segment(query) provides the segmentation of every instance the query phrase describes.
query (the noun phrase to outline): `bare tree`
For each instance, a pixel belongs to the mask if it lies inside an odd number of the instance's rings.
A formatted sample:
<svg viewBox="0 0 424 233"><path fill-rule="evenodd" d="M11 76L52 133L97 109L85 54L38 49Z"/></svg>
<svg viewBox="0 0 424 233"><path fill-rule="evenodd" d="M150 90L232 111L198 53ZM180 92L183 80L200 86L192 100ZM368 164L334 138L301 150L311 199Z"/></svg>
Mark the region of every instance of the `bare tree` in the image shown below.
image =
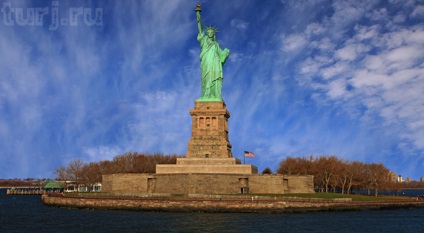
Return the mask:
<svg viewBox="0 0 424 233"><path fill-rule="evenodd" d="M92 162L88 164L85 164L82 168L82 180L85 185L89 187L89 191L91 191L94 184L102 181L102 174L100 170L100 166L99 163Z"/></svg>
<svg viewBox="0 0 424 233"><path fill-rule="evenodd" d="M59 180L66 181L66 180L70 180L70 176L69 172L67 168L63 166L59 167L61 168L55 169L56 178Z"/></svg>
<svg viewBox="0 0 424 233"><path fill-rule="evenodd" d="M369 168L370 170L371 177L370 178L371 183L374 189L374 194L376 198L378 195L378 191L388 182L389 178L389 173L390 171L382 164L381 163L379 164L372 163Z"/></svg>
<svg viewBox="0 0 424 233"><path fill-rule="evenodd" d="M356 185L360 185L360 175L364 169L364 164L360 162L354 161L356 162L350 162L347 168L348 179L347 182L347 194L351 193L352 186Z"/></svg>
<svg viewBox="0 0 424 233"><path fill-rule="evenodd" d="M322 156L318 158L317 163L318 171L317 173L322 180L323 185L324 183L325 188L325 192L328 193L330 183L334 177L337 171L337 164L338 166L340 160L337 157L333 156L328 157L324 156Z"/></svg>
<svg viewBox="0 0 424 233"><path fill-rule="evenodd" d="M83 176L83 169L84 163L81 159L77 159L72 161L71 161L68 166L68 172L70 175L70 177L74 179L77 183L82 180Z"/></svg>
<svg viewBox="0 0 424 233"><path fill-rule="evenodd" d="M264 169L261 174L273 174L272 170L268 167Z"/></svg>

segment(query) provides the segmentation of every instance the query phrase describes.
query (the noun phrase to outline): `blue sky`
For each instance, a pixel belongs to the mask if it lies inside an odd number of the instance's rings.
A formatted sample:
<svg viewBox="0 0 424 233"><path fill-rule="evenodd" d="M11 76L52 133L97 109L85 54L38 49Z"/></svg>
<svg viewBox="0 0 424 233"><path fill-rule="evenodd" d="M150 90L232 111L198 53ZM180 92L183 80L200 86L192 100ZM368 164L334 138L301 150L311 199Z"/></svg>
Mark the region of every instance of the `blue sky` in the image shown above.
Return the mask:
<svg viewBox="0 0 424 233"><path fill-rule="evenodd" d="M382 163L398 174L416 179L424 175L424 2L419 0L364 1L296 0L223 0L209 1L201 0L203 23L220 28L217 38L222 48L229 48L231 53L224 68L223 97L231 114L229 121L229 134L233 155L242 160L244 149L254 152L256 157L245 159L261 171L266 167L276 170L279 162L288 156L335 155L347 160ZM86 162L105 160L128 151L186 154L191 130L191 119L189 111L200 94L200 67L196 19L194 9L199 0L81 1L0 1L0 178L54 177L54 169L78 158ZM47 9L41 20L29 21L26 13L37 12L40 17L43 9ZM53 12L58 12L58 25L54 24ZM93 21L96 8L100 10L97 21ZM70 11L77 17L71 18Z"/></svg>

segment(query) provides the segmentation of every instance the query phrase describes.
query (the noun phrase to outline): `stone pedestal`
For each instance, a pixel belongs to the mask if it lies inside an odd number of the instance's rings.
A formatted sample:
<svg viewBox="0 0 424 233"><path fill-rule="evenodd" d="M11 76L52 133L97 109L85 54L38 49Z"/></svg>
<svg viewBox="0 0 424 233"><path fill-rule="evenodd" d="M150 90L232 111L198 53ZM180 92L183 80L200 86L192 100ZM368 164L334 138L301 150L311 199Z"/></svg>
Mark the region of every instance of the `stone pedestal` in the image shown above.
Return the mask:
<svg viewBox="0 0 424 233"><path fill-rule="evenodd" d="M228 119L230 115L224 102L195 102L195 108L189 111L192 118L192 133L190 141L188 143L188 150L185 158L232 158L231 145L228 138Z"/></svg>
<svg viewBox="0 0 424 233"><path fill-rule="evenodd" d="M190 112L192 119L192 134L188 146L188 150L185 158L178 158L176 165L166 164L160 164L156 165L156 174L257 174L257 167L250 164L241 164L240 159L232 158L231 145L228 138L228 119L231 115L226 108L225 102L195 102L195 107Z"/></svg>

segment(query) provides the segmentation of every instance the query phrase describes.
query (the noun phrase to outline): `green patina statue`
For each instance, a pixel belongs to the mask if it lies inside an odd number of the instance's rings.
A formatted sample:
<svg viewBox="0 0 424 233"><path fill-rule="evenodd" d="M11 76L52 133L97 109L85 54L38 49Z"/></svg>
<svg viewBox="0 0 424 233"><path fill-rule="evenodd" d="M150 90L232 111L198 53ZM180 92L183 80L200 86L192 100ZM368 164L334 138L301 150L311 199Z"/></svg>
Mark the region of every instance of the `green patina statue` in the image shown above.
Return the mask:
<svg viewBox="0 0 424 233"><path fill-rule="evenodd" d="M201 13L200 3L195 10L197 18L199 33L197 39L199 41L201 50L200 58L201 62L201 69L202 77L201 81L202 85L202 96L196 100L199 101L222 101L222 96L221 94L223 78L223 71L222 69L230 53L229 49L222 50L216 40L216 35L217 29L214 27L209 27L205 28L206 34L204 32L203 26L201 20L200 11Z"/></svg>

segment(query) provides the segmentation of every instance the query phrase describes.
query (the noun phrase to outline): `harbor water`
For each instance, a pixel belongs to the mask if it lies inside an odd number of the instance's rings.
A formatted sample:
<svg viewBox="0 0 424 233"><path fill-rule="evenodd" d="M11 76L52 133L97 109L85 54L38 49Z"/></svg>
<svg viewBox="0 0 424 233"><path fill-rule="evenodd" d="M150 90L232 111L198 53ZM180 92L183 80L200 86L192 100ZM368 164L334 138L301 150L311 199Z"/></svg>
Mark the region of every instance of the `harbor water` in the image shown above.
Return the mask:
<svg viewBox="0 0 424 233"><path fill-rule="evenodd" d="M369 210L281 214L266 214L214 213L177 213L130 211L112 211L85 209L75 209L48 207L43 204L39 195L6 195L6 190L0 190L0 232L128 232L424 232L424 209L420 208L385 210Z"/></svg>

